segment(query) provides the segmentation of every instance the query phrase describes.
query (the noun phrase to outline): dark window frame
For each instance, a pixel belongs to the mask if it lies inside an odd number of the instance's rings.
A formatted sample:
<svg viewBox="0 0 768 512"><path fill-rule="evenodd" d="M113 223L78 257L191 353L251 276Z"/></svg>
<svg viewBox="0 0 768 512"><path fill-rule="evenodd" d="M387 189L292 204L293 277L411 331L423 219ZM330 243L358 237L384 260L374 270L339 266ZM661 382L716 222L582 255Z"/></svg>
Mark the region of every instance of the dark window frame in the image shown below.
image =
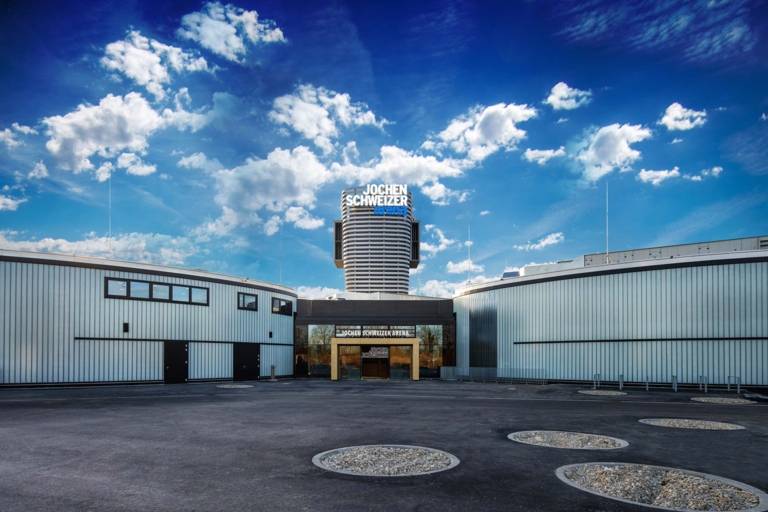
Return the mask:
<svg viewBox="0 0 768 512"><path fill-rule="evenodd" d="M237 309L247 311L258 311L258 296L259 295L245 292L237 292ZM242 307L241 304L241 296L247 296L255 298L256 308Z"/></svg>
<svg viewBox="0 0 768 512"><path fill-rule="evenodd" d="M136 279L104 276L104 298L137 301L180 304L209 307L210 303L210 289L206 287L164 282ZM131 297L131 282L145 283L149 285L149 298L135 297ZM182 286L189 289L189 297L187 301L179 301L173 300L173 286ZM109 293L109 281L117 281L125 283L126 287L126 295L114 295ZM160 285L169 287L169 298L154 298L154 285ZM196 289L194 288L205 290L206 298L206 302L194 302L191 300L192 296L192 289Z"/></svg>
<svg viewBox="0 0 768 512"><path fill-rule="evenodd" d="M272 306L271 310L273 314L277 314L287 316L293 316L293 304L290 300L277 297L272 297ZM281 302L283 302L288 306L288 310L284 310ZM279 305L277 311L275 310L276 301Z"/></svg>

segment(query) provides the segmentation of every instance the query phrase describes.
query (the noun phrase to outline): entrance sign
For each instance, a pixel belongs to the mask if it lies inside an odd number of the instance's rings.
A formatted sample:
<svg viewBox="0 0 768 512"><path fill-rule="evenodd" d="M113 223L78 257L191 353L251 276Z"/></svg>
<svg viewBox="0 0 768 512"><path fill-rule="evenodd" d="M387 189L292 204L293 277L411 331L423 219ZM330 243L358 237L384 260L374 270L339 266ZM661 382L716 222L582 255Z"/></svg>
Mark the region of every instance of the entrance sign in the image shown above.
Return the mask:
<svg viewBox="0 0 768 512"><path fill-rule="evenodd" d="M383 215L408 216L408 194L407 185L401 184L368 184L363 188L362 193L356 194L351 194L346 196L346 202L348 207L373 207L373 215Z"/></svg>
<svg viewBox="0 0 768 512"><path fill-rule="evenodd" d="M362 351L361 354L362 358L389 358L389 347L385 346L372 346L370 347L365 347L368 349Z"/></svg>
<svg viewBox="0 0 768 512"><path fill-rule="evenodd" d="M335 328L335 337L340 338L412 338L416 337L416 330L415 326L390 326L386 325L370 326L359 326L337 325Z"/></svg>

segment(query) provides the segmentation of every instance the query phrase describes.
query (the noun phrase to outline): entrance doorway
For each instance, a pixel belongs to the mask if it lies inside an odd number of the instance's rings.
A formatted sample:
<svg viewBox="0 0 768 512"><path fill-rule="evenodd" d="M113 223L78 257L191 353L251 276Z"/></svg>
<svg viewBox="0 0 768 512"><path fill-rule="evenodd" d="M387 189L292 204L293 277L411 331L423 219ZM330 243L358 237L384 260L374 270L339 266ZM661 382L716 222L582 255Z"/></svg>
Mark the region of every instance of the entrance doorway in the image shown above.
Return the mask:
<svg viewBox="0 0 768 512"><path fill-rule="evenodd" d="M362 379L385 379L389 378L390 371L389 356L389 347L385 346L361 346L362 370Z"/></svg>
<svg viewBox="0 0 768 512"><path fill-rule="evenodd" d="M173 383L185 383L188 379L188 343L184 342L176 342L166 341L164 344L164 383L172 384Z"/></svg>
<svg viewBox="0 0 768 512"><path fill-rule="evenodd" d="M260 375L260 345L257 343L233 343L233 380L237 381L248 380L257 380Z"/></svg>

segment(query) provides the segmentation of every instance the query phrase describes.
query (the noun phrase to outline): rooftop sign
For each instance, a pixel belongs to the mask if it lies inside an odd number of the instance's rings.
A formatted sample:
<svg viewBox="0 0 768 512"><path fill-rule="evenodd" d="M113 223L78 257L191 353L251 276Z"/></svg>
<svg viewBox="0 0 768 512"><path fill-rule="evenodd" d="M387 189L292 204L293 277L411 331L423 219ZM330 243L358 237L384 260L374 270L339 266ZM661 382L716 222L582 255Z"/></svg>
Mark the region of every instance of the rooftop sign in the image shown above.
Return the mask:
<svg viewBox="0 0 768 512"><path fill-rule="evenodd" d="M408 216L408 194L407 185L401 184L367 184L361 193L355 194L350 194L346 196L346 203L348 207L374 207L373 215L383 215Z"/></svg>

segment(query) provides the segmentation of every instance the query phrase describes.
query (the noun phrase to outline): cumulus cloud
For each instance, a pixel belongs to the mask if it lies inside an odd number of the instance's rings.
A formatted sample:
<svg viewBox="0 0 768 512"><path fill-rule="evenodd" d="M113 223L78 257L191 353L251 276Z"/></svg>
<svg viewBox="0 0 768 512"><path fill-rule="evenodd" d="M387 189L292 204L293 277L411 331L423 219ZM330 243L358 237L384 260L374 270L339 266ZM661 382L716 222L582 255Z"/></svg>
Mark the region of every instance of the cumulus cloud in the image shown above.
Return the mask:
<svg viewBox="0 0 768 512"><path fill-rule="evenodd" d="M486 216L491 214L491 211L489 210L483 210L480 212L480 216Z"/></svg>
<svg viewBox="0 0 768 512"><path fill-rule="evenodd" d="M278 232L280 227L282 223L282 219L278 215L274 215L268 219L265 223L263 227L264 233L268 236L272 236Z"/></svg>
<svg viewBox="0 0 768 512"><path fill-rule="evenodd" d="M498 277L491 277L483 275L477 275L467 279L459 281L435 280L428 280L421 286L414 290L415 294L434 297L450 298L456 295L458 291L469 285L489 282L498 280Z"/></svg>
<svg viewBox="0 0 768 512"><path fill-rule="evenodd" d="M720 166L714 166L714 167L702 169L698 174L684 174L682 177L687 180L696 182L700 182L708 178L718 178L724 169Z"/></svg>
<svg viewBox="0 0 768 512"><path fill-rule="evenodd" d="M145 176L154 173L156 170L156 166L154 165L144 163L140 157L133 153L121 153L117 159L116 164L118 168L125 169L128 174L140 176Z"/></svg>
<svg viewBox="0 0 768 512"><path fill-rule="evenodd" d="M422 149L439 151L448 148L459 154L464 154L473 161L480 161L492 154L502 149L507 151L514 150L517 146L518 142L526 137L526 131L516 125L536 117L537 113L536 109L525 104L499 103L488 107L478 106L471 109L468 113L453 119L445 129L429 139L422 145Z"/></svg>
<svg viewBox="0 0 768 512"><path fill-rule="evenodd" d="M30 179L42 179L48 177L49 173L47 167L44 162L38 161L33 167L30 171L27 176Z"/></svg>
<svg viewBox="0 0 768 512"><path fill-rule="evenodd" d="M163 98L166 92L164 86L171 82L170 70L177 73L187 71L191 72L209 70L206 60L180 48L164 44L156 40L145 37L138 31L129 31L123 40L113 42L107 45L101 63L105 68L122 74L137 84L144 87L159 100Z"/></svg>
<svg viewBox="0 0 768 512"><path fill-rule="evenodd" d="M512 246L517 250L528 251L542 250L547 247L559 244L565 240L564 234L561 232L555 232L547 235L535 242L530 242L526 244Z"/></svg>
<svg viewBox="0 0 768 512"><path fill-rule="evenodd" d="M677 166L671 169L655 170L650 170L642 169L637 176L640 181L644 183L649 183L654 186L659 186L664 182L668 180L680 177L681 175Z"/></svg>
<svg viewBox="0 0 768 512"><path fill-rule="evenodd" d="M448 238L441 229L431 224L427 224L424 226L425 230L425 234L429 234L431 241L427 242L423 240L420 244L420 251L423 255L423 259L427 259L453 246L456 242L456 240Z"/></svg>
<svg viewBox="0 0 768 512"><path fill-rule="evenodd" d="M4 195L0 194L0 211L16 211L20 204L26 202L26 199L16 199L9 196Z"/></svg>
<svg viewBox="0 0 768 512"><path fill-rule="evenodd" d="M305 208L298 206L292 206L287 209L285 213L285 221L291 223L299 229L310 230L318 229L324 225L324 219L312 217L310 213Z"/></svg>
<svg viewBox="0 0 768 512"><path fill-rule="evenodd" d="M674 102L667 107L663 116L657 123L663 125L670 131L677 130L682 131L692 129L705 124L707 116L706 110L698 111L691 109L684 108L680 103Z"/></svg>
<svg viewBox="0 0 768 512"><path fill-rule="evenodd" d="M326 154L333 150L333 142L339 135L339 125L346 127L371 125L381 129L387 123L386 119L379 118L363 103L353 103L349 94L337 92L309 84L304 84L297 87L294 93L278 97L274 101L269 116L273 122L287 126L310 140Z"/></svg>
<svg viewBox="0 0 768 512"><path fill-rule="evenodd" d="M681 138L675 138L669 143L672 144L678 144L683 142L683 139Z"/></svg>
<svg viewBox="0 0 768 512"><path fill-rule="evenodd" d="M201 152L197 152L183 157L176 163L181 168L202 170L208 172L213 172L223 168L222 164L216 159L211 159Z"/></svg>
<svg viewBox="0 0 768 512"><path fill-rule="evenodd" d="M562 146L557 149L546 149L542 150L536 149L526 149L523 155L524 159L530 162L534 162L541 166L545 165L550 159L566 156L565 148Z"/></svg>
<svg viewBox="0 0 768 512"><path fill-rule="evenodd" d="M327 287L300 286L295 289L300 298L307 299L325 299L329 297L343 293L343 290L337 288Z"/></svg>
<svg viewBox="0 0 768 512"><path fill-rule="evenodd" d="M641 157L640 151L632 148L631 144L643 141L651 137L651 130L640 125L621 124L615 123L600 128L589 135L583 144L583 149L577 154L577 159L583 166L583 176L585 180L593 182L615 170L625 171L629 169L631 164Z"/></svg>
<svg viewBox="0 0 768 512"><path fill-rule="evenodd" d="M14 122L11 127L0 130L0 141L9 149L15 148L21 145L22 143L18 138L18 134L29 135L37 134L37 131L31 127Z"/></svg>
<svg viewBox="0 0 768 512"><path fill-rule="evenodd" d="M18 233L7 231L0 231L0 248L21 251L44 252L111 258L150 263L170 265L176 265L183 264L187 258L193 255L197 252L193 243L188 238L152 233L129 233L110 238L89 233L83 240L70 240L58 238L47 238L28 240L22 240L18 238Z"/></svg>
<svg viewBox="0 0 768 512"><path fill-rule="evenodd" d="M559 82L552 87L549 96L542 102L549 105L555 110L572 110L588 104L591 100L592 94L590 90L582 90L568 86L565 82Z"/></svg>
<svg viewBox="0 0 768 512"><path fill-rule="evenodd" d="M484 271L484 267L481 265L473 263L470 259L466 259L458 262L449 261L446 265L446 271L451 274L455 274L466 273L470 272L473 273L479 273Z"/></svg>
<svg viewBox="0 0 768 512"><path fill-rule="evenodd" d="M432 204L443 206L449 205L454 200L461 203L465 202L469 196L469 191L462 191L452 190L439 182L433 182L433 183L425 185L420 188L421 192L431 200Z"/></svg>
<svg viewBox="0 0 768 512"><path fill-rule="evenodd" d="M181 26L177 32L179 37L197 42L202 47L232 62L243 63L248 50L247 44L264 44L284 42L285 38L282 31L272 20L260 19L256 10L249 11L229 4L223 5L218 2L210 2L205 4L202 10L184 15L181 20Z"/></svg>

